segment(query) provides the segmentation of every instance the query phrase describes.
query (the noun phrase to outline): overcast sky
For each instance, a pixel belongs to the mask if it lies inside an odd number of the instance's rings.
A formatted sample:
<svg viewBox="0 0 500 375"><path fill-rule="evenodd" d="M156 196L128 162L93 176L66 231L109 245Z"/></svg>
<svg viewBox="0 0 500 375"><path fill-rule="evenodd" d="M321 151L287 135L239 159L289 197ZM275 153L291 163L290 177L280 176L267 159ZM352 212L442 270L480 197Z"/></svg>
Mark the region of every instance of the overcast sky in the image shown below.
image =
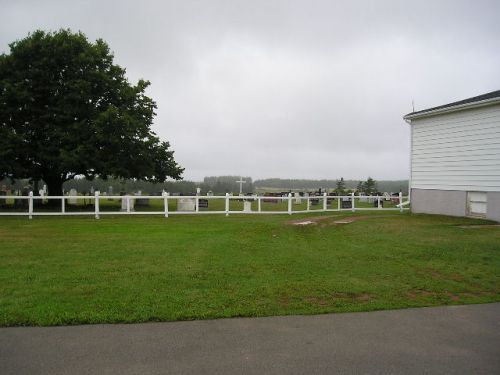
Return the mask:
<svg viewBox="0 0 500 375"><path fill-rule="evenodd" d="M500 1L286 1L103 1L0 1L0 52L7 52L9 43L36 29L53 30L64 28L83 31L91 40L103 38L114 52L116 63L126 68L129 80L134 83L140 78L149 79L152 84L147 93L159 104L153 130L163 139L170 141L178 162L186 168L184 178L198 180L205 176L229 174L251 176L255 179L268 177L329 179L346 178L404 179L409 175L409 127L401 117L411 111L413 99L418 110L500 89Z"/></svg>

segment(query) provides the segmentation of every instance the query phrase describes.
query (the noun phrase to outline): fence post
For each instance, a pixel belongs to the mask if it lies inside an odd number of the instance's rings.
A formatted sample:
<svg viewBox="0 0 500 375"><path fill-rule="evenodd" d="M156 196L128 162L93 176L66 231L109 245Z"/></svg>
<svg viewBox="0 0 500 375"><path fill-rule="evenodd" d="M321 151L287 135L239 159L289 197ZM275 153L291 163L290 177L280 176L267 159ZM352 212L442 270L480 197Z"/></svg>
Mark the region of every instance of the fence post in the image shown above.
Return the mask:
<svg viewBox="0 0 500 375"><path fill-rule="evenodd" d="M95 191L95 218L98 219L99 219L99 191Z"/></svg>
<svg viewBox="0 0 500 375"><path fill-rule="evenodd" d="M307 200L306 211L310 211L310 198L311 197L307 196Z"/></svg>
<svg viewBox="0 0 500 375"><path fill-rule="evenodd" d="M338 211L342 210L341 209L341 199L339 195L337 206L338 206Z"/></svg>
<svg viewBox="0 0 500 375"><path fill-rule="evenodd" d="M380 195L378 195L377 198L377 205L378 209L381 209L380 202Z"/></svg>
<svg viewBox="0 0 500 375"><path fill-rule="evenodd" d="M288 214L291 215L292 213L292 195L290 192L288 195Z"/></svg>
<svg viewBox="0 0 500 375"><path fill-rule="evenodd" d="M326 211L327 209L327 195L326 191L323 195L323 210Z"/></svg>
<svg viewBox="0 0 500 375"><path fill-rule="evenodd" d="M65 199L64 195L63 195L61 203L61 211L64 215L65 211Z"/></svg>
<svg viewBox="0 0 500 375"><path fill-rule="evenodd" d="M229 214L229 193L226 193L225 202L225 213L227 217Z"/></svg>
<svg viewBox="0 0 500 375"><path fill-rule="evenodd" d="M258 212L261 212L261 197L258 197Z"/></svg>
<svg viewBox="0 0 500 375"><path fill-rule="evenodd" d="M355 200L354 196L355 198L354 192L351 193L352 205L352 212L355 212Z"/></svg>
<svg viewBox="0 0 500 375"><path fill-rule="evenodd" d="M169 210L168 205L168 198L167 198L169 193L163 191L164 203L164 214L165 218L168 218L168 214Z"/></svg>
<svg viewBox="0 0 500 375"><path fill-rule="evenodd" d="M129 213L130 213L130 196L128 195L126 195L126 212Z"/></svg>
<svg viewBox="0 0 500 375"><path fill-rule="evenodd" d="M197 195L195 199L195 212L199 212L199 196Z"/></svg>
<svg viewBox="0 0 500 375"><path fill-rule="evenodd" d="M32 219L33 213L33 193L31 190L29 193L29 203L28 207L29 215L29 219Z"/></svg>
<svg viewBox="0 0 500 375"><path fill-rule="evenodd" d="M402 193L400 190L399 194L399 198L400 212L403 212L402 197Z"/></svg>

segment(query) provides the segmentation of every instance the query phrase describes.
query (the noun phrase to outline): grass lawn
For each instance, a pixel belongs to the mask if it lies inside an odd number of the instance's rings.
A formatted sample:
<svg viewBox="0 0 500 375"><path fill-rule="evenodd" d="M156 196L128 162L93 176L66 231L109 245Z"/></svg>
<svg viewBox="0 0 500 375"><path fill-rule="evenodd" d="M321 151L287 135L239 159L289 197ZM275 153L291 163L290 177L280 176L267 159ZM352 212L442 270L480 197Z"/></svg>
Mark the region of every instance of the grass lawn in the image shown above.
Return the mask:
<svg viewBox="0 0 500 375"><path fill-rule="evenodd" d="M103 217L100 221L89 217L37 217L30 221L24 217L0 217L0 325L48 325L121 322L136 322L250 316L358 311L451 304L478 303L500 301L500 227L460 228L465 224L485 224L480 220L392 212L356 213L367 217L349 224L333 225L333 221L352 214L328 214L329 218L309 226L291 226L288 221L317 215L212 216L132 217Z"/></svg>

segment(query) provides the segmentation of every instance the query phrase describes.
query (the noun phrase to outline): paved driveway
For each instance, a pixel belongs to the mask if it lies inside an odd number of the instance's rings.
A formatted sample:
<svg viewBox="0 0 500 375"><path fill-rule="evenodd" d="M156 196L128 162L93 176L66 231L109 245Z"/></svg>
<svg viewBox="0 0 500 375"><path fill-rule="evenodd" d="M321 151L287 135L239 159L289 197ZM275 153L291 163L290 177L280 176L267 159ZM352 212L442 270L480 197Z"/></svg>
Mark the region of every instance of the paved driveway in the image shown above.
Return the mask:
<svg viewBox="0 0 500 375"><path fill-rule="evenodd" d="M1 374L271 374L399 374L403 373L462 374L500 374L500 303L491 304L328 315L225 319L220 320L122 325L99 325L41 328L0 328L0 370Z"/></svg>

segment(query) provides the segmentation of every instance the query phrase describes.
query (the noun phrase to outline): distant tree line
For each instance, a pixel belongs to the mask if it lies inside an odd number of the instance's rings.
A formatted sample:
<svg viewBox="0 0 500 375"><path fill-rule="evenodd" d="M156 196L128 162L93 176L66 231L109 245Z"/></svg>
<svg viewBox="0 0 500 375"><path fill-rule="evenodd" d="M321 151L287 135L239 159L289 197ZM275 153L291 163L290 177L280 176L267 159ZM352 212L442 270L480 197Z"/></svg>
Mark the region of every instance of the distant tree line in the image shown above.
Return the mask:
<svg viewBox="0 0 500 375"><path fill-rule="evenodd" d="M209 177L205 177L202 184L200 184L200 188L204 191L211 191L215 193L239 192L240 184L236 181L240 181L240 176L211 176ZM254 184L251 177L243 177L243 181L246 182L242 184L242 193L252 193L254 190Z"/></svg>
<svg viewBox="0 0 500 375"><path fill-rule="evenodd" d="M408 189L408 180L386 180L376 181L369 177L366 181L360 180L345 180L341 178L337 180L331 180L323 179L319 180L305 179L284 179L274 178L258 180L255 180L254 185L256 188L263 189L267 188L287 190L317 190L320 188L324 190L335 191L359 190L365 193L386 192L399 192L400 190L404 193L407 193Z"/></svg>

